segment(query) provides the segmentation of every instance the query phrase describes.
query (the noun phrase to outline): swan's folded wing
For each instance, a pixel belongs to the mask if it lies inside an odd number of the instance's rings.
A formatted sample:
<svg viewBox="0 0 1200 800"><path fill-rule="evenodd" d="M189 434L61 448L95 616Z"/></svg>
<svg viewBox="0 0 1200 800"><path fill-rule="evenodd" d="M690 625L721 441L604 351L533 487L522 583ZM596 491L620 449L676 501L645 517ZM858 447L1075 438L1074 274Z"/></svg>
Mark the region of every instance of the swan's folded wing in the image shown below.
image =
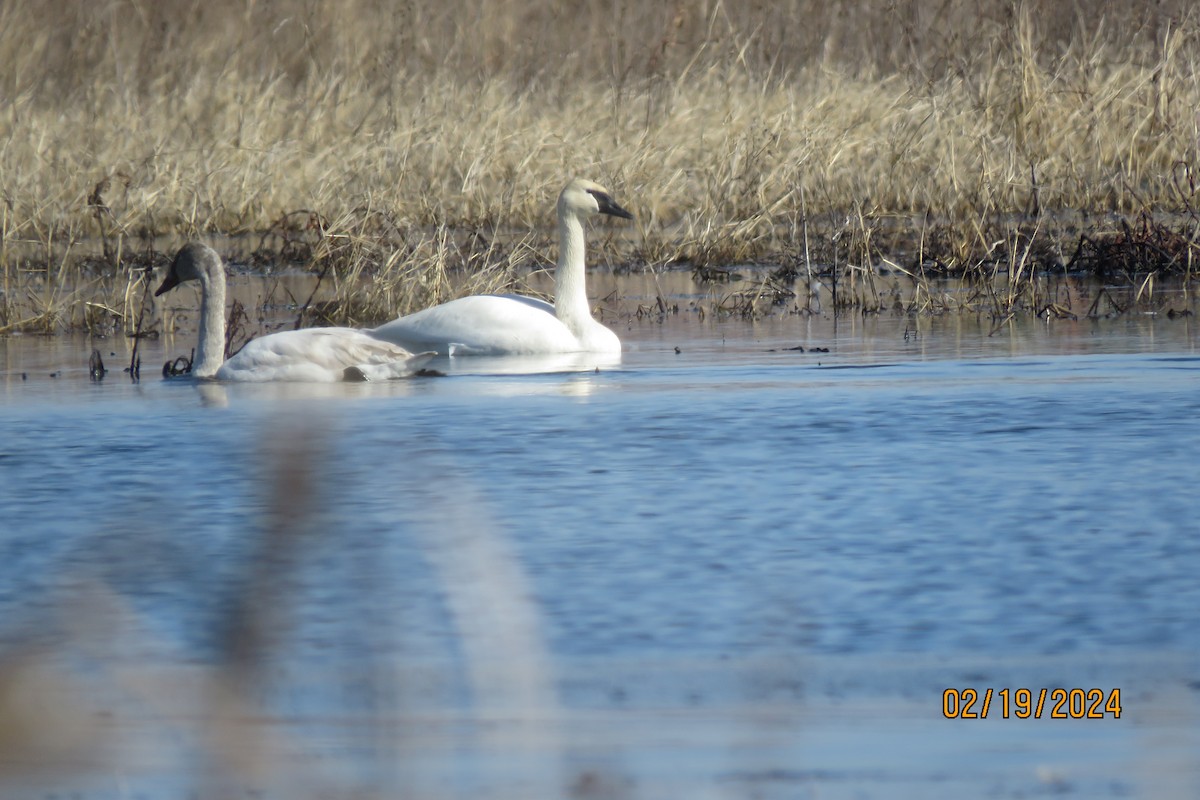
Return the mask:
<svg viewBox="0 0 1200 800"><path fill-rule="evenodd" d="M413 357L409 351L393 343L381 340L360 330L344 328L317 328L278 333L252 340L238 353L220 368L218 379L239 381L314 381L327 382L343 380L345 368L353 366L391 366L397 378ZM426 358L411 367L407 375L419 368Z"/></svg>
<svg viewBox="0 0 1200 800"><path fill-rule="evenodd" d="M397 359L384 363L366 363L346 367L343 371L343 379L348 382L373 382L393 380L408 377L416 373L429 361L437 355L434 351L407 356L402 359Z"/></svg>

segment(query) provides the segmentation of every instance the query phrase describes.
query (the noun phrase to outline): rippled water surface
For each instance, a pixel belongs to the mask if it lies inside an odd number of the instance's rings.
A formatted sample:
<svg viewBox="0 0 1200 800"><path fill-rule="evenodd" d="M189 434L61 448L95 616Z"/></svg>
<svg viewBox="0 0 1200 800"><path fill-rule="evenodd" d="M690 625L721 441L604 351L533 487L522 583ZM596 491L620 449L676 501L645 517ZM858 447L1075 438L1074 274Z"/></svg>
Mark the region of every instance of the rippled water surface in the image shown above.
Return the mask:
<svg viewBox="0 0 1200 800"><path fill-rule="evenodd" d="M222 386L122 376L125 343L99 342L111 371L101 383L88 381L86 340L0 338L0 655L9 665L0 700L35 745L0 747L0 772L12 797L467 797L742 797L1197 796L1200 519L1195 483L1200 436L1200 353L1191 319L1028 322L992 329L990 321L785 318L755 324L684 319L632 322L621 331L628 349L619 363L479 361L438 365L448 375L380 385ZM1101 720L945 720L944 688L1122 688L1124 715ZM144 365L187 351L184 343L150 343ZM67 721L20 710L44 694ZM232 740L254 755L251 767L226 752Z"/></svg>

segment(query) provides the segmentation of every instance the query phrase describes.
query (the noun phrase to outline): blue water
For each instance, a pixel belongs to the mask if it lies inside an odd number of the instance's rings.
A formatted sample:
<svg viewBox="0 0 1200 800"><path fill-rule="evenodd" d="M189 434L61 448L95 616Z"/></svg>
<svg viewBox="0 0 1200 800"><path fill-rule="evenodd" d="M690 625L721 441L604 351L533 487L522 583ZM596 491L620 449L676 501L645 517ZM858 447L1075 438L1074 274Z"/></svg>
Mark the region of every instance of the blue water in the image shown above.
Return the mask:
<svg viewBox="0 0 1200 800"><path fill-rule="evenodd" d="M1200 431L1200 349L1188 322L1076 323L1057 333L1039 322L995 336L951 322L912 334L902 319L865 327L735 323L634 325L623 362L594 371L502 376L484 366L388 385L313 387L199 386L144 377L138 386L116 373L93 385L82 363L9 339L0 383L0 649L69 648L77 633L63 605L101 585L138 621L119 649L119 659L215 664L230 656L230 623L252 603L273 608L266 653L292 670L400 659L460 664L479 655L464 633L464 610L515 595L537 624L534 638L548 660L569 676L573 665L654 662L713 665L783 657L875 664L903 658L971 665L1053 659L1055 676L1082 675L1082 665L1165 653L1191 664L1200 652L1200 504L1194 487ZM460 569L456 556L482 541L489 554L479 568ZM562 690L567 706L598 703L595 692ZM636 677L608 698L637 697ZM829 353L785 351L800 341Z"/></svg>

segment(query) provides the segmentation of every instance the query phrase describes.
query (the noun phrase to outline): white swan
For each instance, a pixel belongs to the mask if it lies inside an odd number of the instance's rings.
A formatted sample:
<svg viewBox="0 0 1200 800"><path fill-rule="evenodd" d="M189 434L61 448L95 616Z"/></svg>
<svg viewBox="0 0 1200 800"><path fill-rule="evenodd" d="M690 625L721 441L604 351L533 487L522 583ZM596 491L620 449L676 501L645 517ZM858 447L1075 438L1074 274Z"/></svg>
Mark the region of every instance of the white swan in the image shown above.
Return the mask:
<svg viewBox="0 0 1200 800"><path fill-rule="evenodd" d="M409 376L433 356L432 352L415 355L401 347L360 330L347 328L317 328L280 332L253 339L228 361L223 360L225 340L225 273L220 257L213 249L201 243L191 242L179 250L155 296L159 296L185 281L198 280L201 285L201 314L199 326L199 341L191 372L195 378L213 378L226 381L292 381L329 382L345 380L382 380Z"/></svg>
<svg viewBox="0 0 1200 800"><path fill-rule="evenodd" d="M585 288L585 250L584 219L599 213L629 219L634 216L617 204L603 187L591 181L576 179L569 182L558 196L557 208L560 250L555 278L556 286L554 304L522 295L478 295L461 298L399 318L373 330L372 334L413 350L433 350L443 355L523 355L584 352L593 353L621 353L621 342L615 333L592 318Z"/></svg>

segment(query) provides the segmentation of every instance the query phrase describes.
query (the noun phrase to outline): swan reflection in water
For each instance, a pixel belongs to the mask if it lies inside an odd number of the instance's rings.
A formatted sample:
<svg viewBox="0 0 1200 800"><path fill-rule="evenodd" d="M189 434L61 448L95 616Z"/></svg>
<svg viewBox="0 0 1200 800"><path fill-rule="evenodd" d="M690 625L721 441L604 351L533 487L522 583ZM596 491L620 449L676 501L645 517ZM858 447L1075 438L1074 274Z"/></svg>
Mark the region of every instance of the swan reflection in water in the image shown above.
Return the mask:
<svg viewBox="0 0 1200 800"><path fill-rule="evenodd" d="M203 407L224 408L245 400L283 400L290 401L392 397L488 397L553 396L588 397L607 384L605 374L622 369L621 354L570 353L529 356L507 356L435 357L428 361L421 372L408 379L373 382L302 383L294 382L226 382L188 379L185 375L164 383L193 384Z"/></svg>

